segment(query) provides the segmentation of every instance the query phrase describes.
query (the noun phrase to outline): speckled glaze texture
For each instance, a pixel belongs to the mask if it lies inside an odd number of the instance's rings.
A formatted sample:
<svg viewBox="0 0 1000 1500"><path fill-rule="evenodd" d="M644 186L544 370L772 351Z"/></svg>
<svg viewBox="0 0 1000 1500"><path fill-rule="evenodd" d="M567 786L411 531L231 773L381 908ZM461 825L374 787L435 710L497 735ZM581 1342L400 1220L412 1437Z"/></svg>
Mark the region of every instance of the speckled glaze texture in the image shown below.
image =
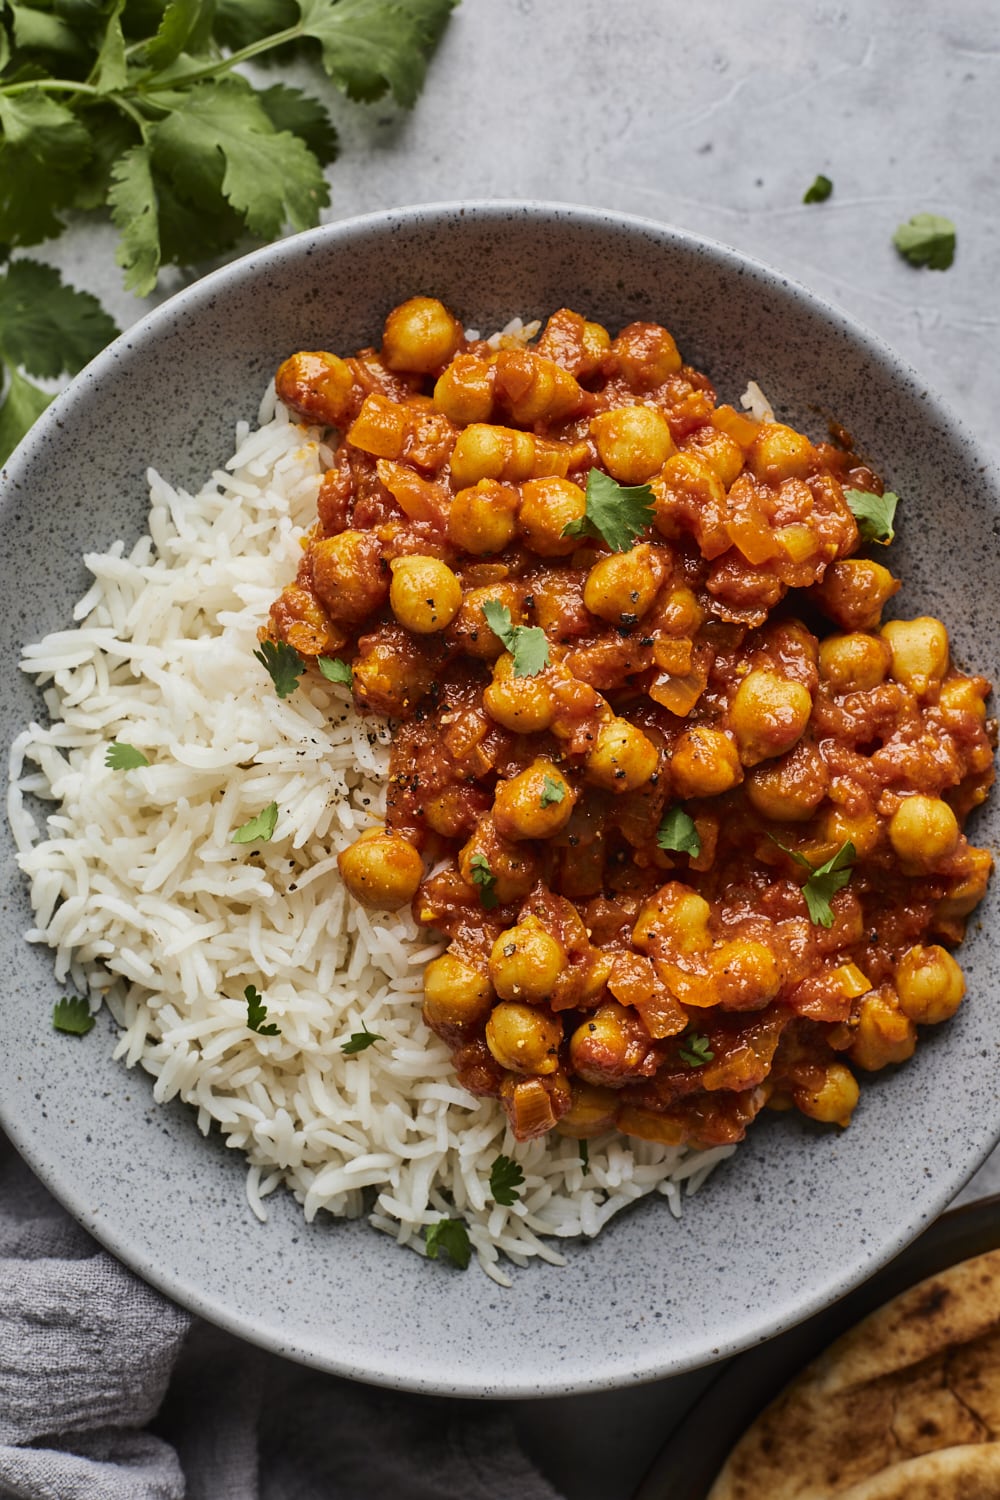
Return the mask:
<svg viewBox="0 0 1000 1500"><path fill-rule="evenodd" d="M942 1209L999 1137L996 885L974 920L963 954L970 998L899 1074L867 1080L855 1125L842 1135L787 1116L766 1118L674 1223L663 1200L641 1203L591 1244L568 1245L569 1268L534 1265L505 1292L478 1273L424 1262L361 1224L305 1223L290 1194L272 1196L268 1224L256 1222L244 1201L242 1157L200 1134L187 1108L154 1106L149 1076L111 1062L112 1026L106 1016L84 1042L53 1033L48 1019L57 990L47 952L22 942L31 917L4 824L2 1123L47 1185L110 1250L184 1305L268 1348L327 1370L386 1385L457 1395L542 1395L611 1387L687 1370L756 1343L833 1301L888 1259ZM997 642L998 479L982 451L911 370L843 314L739 253L650 222L560 205L491 203L406 209L348 221L283 242L210 276L158 309L97 359L43 418L4 471L0 528L3 687L0 722L5 743L41 708L34 689L15 667L22 643L70 623L70 608L87 584L80 554L138 534L144 526L147 465L190 488L231 452L236 419L253 418L262 388L280 359L299 347L347 351L378 338L385 311L416 291L439 296L482 331L569 305L617 329L637 317L664 321L690 361L712 374L721 398L732 400L755 377L782 415L820 436L833 415L904 500L893 565L906 581L897 603L905 614L941 613L961 663L1000 677ZM976 842L996 844L1000 801L973 821Z"/></svg>

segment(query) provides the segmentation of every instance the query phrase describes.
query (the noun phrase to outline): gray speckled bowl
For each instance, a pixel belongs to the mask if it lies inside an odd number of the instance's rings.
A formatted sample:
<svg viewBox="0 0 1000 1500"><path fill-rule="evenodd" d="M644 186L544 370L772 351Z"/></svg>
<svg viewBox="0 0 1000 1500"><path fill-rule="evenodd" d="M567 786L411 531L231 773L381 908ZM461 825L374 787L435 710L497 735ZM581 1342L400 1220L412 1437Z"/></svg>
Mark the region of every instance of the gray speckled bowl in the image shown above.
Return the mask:
<svg viewBox="0 0 1000 1500"><path fill-rule="evenodd" d="M954 1022L926 1041L906 1068L868 1084L854 1126L842 1136L787 1117L766 1119L674 1223L663 1201L642 1203L591 1244L570 1247L568 1270L535 1265L504 1292L478 1273L423 1262L359 1223L305 1225L290 1195L275 1195L266 1226L253 1219L244 1200L242 1162L216 1139L203 1140L186 1108L154 1106L148 1076L113 1063L107 1019L81 1044L51 1031L50 1008L57 994L47 953L21 941L30 916L4 826L2 1122L38 1174L96 1237L149 1280L193 1310L280 1353L359 1379L442 1394L531 1395L608 1387L683 1371L754 1344L831 1302L887 1260L943 1208L1000 1134L1000 1015L994 1002L996 888L983 906L962 955L971 994ZM281 357L301 346L349 350L378 337L385 311L416 290L438 295L481 330L568 304L616 328L640 316L662 320L729 400L756 377L782 414L820 435L834 413L905 500L894 562L907 584L897 603L908 613L940 612L951 626L957 658L997 678L998 479L972 438L887 347L802 289L732 251L652 223L562 205L487 204L403 209L336 225L277 244L207 278L155 311L102 354L46 414L5 470L0 524L2 739L7 742L39 708L32 688L15 667L21 644L64 624L86 581L79 555L143 528L147 464L190 486L231 451L233 423L255 413L260 392ZM999 801L975 820L978 842L996 841Z"/></svg>

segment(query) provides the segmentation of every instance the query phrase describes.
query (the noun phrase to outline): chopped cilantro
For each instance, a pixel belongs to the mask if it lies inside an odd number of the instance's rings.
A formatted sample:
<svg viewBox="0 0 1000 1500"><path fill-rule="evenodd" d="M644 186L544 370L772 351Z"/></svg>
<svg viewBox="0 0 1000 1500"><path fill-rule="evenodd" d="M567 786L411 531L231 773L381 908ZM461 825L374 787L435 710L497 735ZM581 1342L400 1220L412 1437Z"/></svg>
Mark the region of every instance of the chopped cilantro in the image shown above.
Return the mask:
<svg viewBox="0 0 1000 1500"><path fill-rule="evenodd" d="M490 1174L490 1191L495 1203L502 1206L510 1206L520 1198L519 1190L524 1181L524 1175L519 1165L508 1156L501 1154L493 1161Z"/></svg>
<svg viewBox="0 0 1000 1500"><path fill-rule="evenodd" d="M562 536L598 536L615 552L627 551L652 522L655 495L649 485L622 486L600 470L593 468L589 471L586 492L586 511L583 518L566 524Z"/></svg>
<svg viewBox="0 0 1000 1500"><path fill-rule="evenodd" d="M263 997L256 989L254 985L250 984L245 988L244 993L248 1009L247 1022L248 1028L263 1036L273 1036L281 1034L275 1023L264 1024L267 1016L267 1008L263 1003Z"/></svg>
<svg viewBox="0 0 1000 1500"><path fill-rule="evenodd" d="M682 1061L691 1068L703 1066L714 1059L714 1054L707 1036L695 1033L684 1037L679 1050L679 1055Z"/></svg>
<svg viewBox="0 0 1000 1500"><path fill-rule="evenodd" d="M584 1138L579 1141L579 1157L582 1165L586 1170L589 1166L589 1145L587 1139Z"/></svg>
<svg viewBox="0 0 1000 1500"><path fill-rule="evenodd" d="M657 845L661 850L687 853L696 858L701 852L701 841L693 820L687 812L677 804L665 811L657 833Z"/></svg>
<svg viewBox="0 0 1000 1500"><path fill-rule="evenodd" d="M69 996L58 1000L53 1009L52 1020L53 1028L64 1033L75 1035L86 1035L93 1028L95 1021L86 999L78 996Z"/></svg>
<svg viewBox="0 0 1000 1500"><path fill-rule="evenodd" d="M898 495L890 491L880 496L870 492L854 489L844 489L844 497L858 524L859 533L863 541L887 545L893 541L895 534L893 525L895 512L899 501Z"/></svg>
<svg viewBox="0 0 1000 1500"><path fill-rule="evenodd" d="M539 627L513 626L509 608L496 600L487 600L482 607L487 623L513 657L513 671L515 677L535 676L549 665L548 643L544 631Z"/></svg>
<svg viewBox="0 0 1000 1500"><path fill-rule="evenodd" d="M814 924L829 928L833 925L832 897L847 885L851 877L853 863L856 857L855 847L851 841L846 841L837 853L819 867L814 867L804 856L781 843L774 835L769 835L773 842L809 873L802 889L810 919Z"/></svg>
<svg viewBox="0 0 1000 1500"><path fill-rule="evenodd" d="M300 677L305 669L305 663L297 651L285 642L265 639L258 650L253 651L254 656L265 667L271 677L279 698L286 698L296 689Z"/></svg>
<svg viewBox="0 0 1000 1500"><path fill-rule="evenodd" d="M381 1035L370 1031L363 1021L363 1031L352 1033L349 1040L341 1044L341 1052L346 1055L354 1055L364 1051L375 1043L385 1039Z"/></svg>
<svg viewBox="0 0 1000 1500"><path fill-rule="evenodd" d="M495 908L498 904L498 898L495 892L496 879L492 872L485 856L480 853L472 855L470 863L472 882L479 887L481 904L487 910Z"/></svg>
<svg viewBox="0 0 1000 1500"><path fill-rule="evenodd" d="M540 806L544 808L550 805L561 803L564 799L566 791L564 783L557 780L545 773L543 780L543 788L540 798Z"/></svg>
<svg viewBox="0 0 1000 1500"><path fill-rule="evenodd" d="M278 814L278 806L276 802L271 802L257 815L240 826L232 836L231 842L239 844L261 841L269 841L273 835L276 826Z"/></svg>
<svg viewBox="0 0 1000 1500"><path fill-rule="evenodd" d="M833 189L833 181L823 174L818 174L803 196L802 202L807 205L826 201L831 196Z"/></svg>
<svg viewBox="0 0 1000 1500"><path fill-rule="evenodd" d="M427 1258L433 1260L438 1258L440 1250L444 1250L456 1267L462 1270L467 1269L472 1255L467 1226L462 1219L443 1218L425 1227L424 1234Z"/></svg>
<svg viewBox="0 0 1000 1500"><path fill-rule="evenodd" d="M953 264L956 246L956 227L950 219L933 214L922 213L914 216L907 222L898 227L892 242L901 255L911 264L918 267L925 266L932 270L946 270Z"/></svg>
<svg viewBox="0 0 1000 1500"><path fill-rule="evenodd" d="M319 657L316 662L322 676L329 681L350 686L353 680L351 664L339 658Z"/></svg>
<svg viewBox="0 0 1000 1500"><path fill-rule="evenodd" d="M120 742L114 742L107 747L105 755L105 766L110 769L117 770L129 770L149 766L150 762L144 753L129 744Z"/></svg>

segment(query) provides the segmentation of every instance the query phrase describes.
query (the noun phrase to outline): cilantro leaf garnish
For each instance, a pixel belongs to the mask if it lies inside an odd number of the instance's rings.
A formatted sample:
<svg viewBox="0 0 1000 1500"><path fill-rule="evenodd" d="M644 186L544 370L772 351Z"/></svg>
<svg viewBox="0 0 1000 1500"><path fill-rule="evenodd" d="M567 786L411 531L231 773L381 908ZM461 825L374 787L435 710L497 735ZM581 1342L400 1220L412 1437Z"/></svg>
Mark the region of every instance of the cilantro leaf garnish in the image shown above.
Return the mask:
<svg viewBox="0 0 1000 1500"><path fill-rule="evenodd" d="M664 814L657 832L657 845L661 850L687 853L696 859L701 852L701 841L693 820L687 812L677 804L667 810Z"/></svg>
<svg viewBox="0 0 1000 1500"><path fill-rule="evenodd" d="M593 468L588 473L586 492L586 511L584 517L568 523L563 529L562 536L599 536L614 552L628 551L653 520L654 496L650 485L622 486L600 470Z"/></svg>
<svg viewBox="0 0 1000 1500"><path fill-rule="evenodd" d="M781 843L773 834L768 834L772 841L802 867L810 872L802 890L811 922L829 929L833 924L832 897L849 883L856 854L855 846L850 840L846 841L837 853L819 867L814 867L804 856Z"/></svg>
<svg viewBox="0 0 1000 1500"><path fill-rule="evenodd" d="M544 808L550 805L561 803L564 799L566 791L564 784L545 773L543 780L543 787L540 799L540 806Z"/></svg>
<svg viewBox="0 0 1000 1500"><path fill-rule="evenodd" d="M275 1023L264 1024L268 1013L261 994L256 989L254 985L250 984L244 989L244 994L247 1004L247 1027L262 1036L273 1036L281 1034L278 1027Z"/></svg>
<svg viewBox="0 0 1000 1500"><path fill-rule="evenodd" d="M515 677L535 676L549 665L548 641L543 630L539 627L514 626L509 608L496 600L487 600L481 608L491 630L495 633L513 657L513 673Z"/></svg>
<svg viewBox="0 0 1000 1500"><path fill-rule="evenodd" d="M818 174L803 196L802 202L807 205L826 201L831 195L833 190L833 181L824 174Z"/></svg>
<svg viewBox="0 0 1000 1500"><path fill-rule="evenodd" d="M953 264L956 246L956 227L949 218L922 212L914 216L907 222L898 227L893 238L893 244L904 258L911 264L918 267L924 266L932 270L946 270Z"/></svg>
<svg viewBox="0 0 1000 1500"><path fill-rule="evenodd" d="M714 1052L711 1047L709 1038L705 1035L694 1033L684 1037L679 1050L679 1056L684 1063L690 1067L701 1067L714 1060Z"/></svg>
<svg viewBox="0 0 1000 1500"><path fill-rule="evenodd" d="M586 1170L589 1166L589 1145L586 1137L579 1140L579 1157L582 1165Z"/></svg>
<svg viewBox="0 0 1000 1500"><path fill-rule="evenodd" d="M64 1033L81 1036L88 1034L95 1024L95 1018L91 1013L87 999L77 996L69 996L58 1000L53 1009L52 1020L53 1028Z"/></svg>
<svg viewBox="0 0 1000 1500"><path fill-rule="evenodd" d="M352 1033L349 1040L341 1044L341 1052L346 1055L354 1055L364 1051L375 1043L384 1040L384 1037L369 1030L367 1024L363 1022L363 1031Z"/></svg>
<svg viewBox="0 0 1000 1500"><path fill-rule="evenodd" d="M893 525L896 508L899 501L898 495L890 491L880 496L869 492L855 489L844 489L844 497L858 524L859 533L863 541L887 545L893 541L895 534Z"/></svg>
<svg viewBox="0 0 1000 1500"><path fill-rule="evenodd" d="M350 663L338 658L319 657L316 662L322 677L331 682L351 686L353 679L352 668Z"/></svg>
<svg viewBox="0 0 1000 1500"><path fill-rule="evenodd" d="M488 910L495 908L498 904L498 898L495 892L496 877L492 873L487 859L482 853L473 854L470 863L472 882L479 887L481 905Z"/></svg>
<svg viewBox="0 0 1000 1500"><path fill-rule="evenodd" d="M502 1206L511 1206L520 1196L519 1190L524 1181L524 1175L520 1166L512 1158L500 1153L493 1162L490 1174L490 1192L495 1203Z"/></svg>
<svg viewBox="0 0 1000 1500"><path fill-rule="evenodd" d="M261 841L269 841L273 835L278 817L278 806L276 802L271 802L260 813L243 824L232 835L231 842L239 844Z"/></svg>
<svg viewBox="0 0 1000 1500"><path fill-rule="evenodd" d="M427 1258L433 1260L438 1258L440 1250L444 1250L456 1267L462 1270L467 1269L471 1258L471 1247L467 1227L463 1219L442 1218L425 1228L424 1233Z"/></svg>
<svg viewBox="0 0 1000 1500"><path fill-rule="evenodd" d="M254 650L253 655L266 669L271 677L279 698L286 698L296 689L300 677L305 669L305 663L297 651L286 642L266 639L261 644L260 649Z"/></svg>
<svg viewBox="0 0 1000 1500"><path fill-rule="evenodd" d="M129 770L149 766L150 762L144 753L129 744L121 742L113 742L107 748L105 754L105 765L108 769L117 770Z"/></svg>

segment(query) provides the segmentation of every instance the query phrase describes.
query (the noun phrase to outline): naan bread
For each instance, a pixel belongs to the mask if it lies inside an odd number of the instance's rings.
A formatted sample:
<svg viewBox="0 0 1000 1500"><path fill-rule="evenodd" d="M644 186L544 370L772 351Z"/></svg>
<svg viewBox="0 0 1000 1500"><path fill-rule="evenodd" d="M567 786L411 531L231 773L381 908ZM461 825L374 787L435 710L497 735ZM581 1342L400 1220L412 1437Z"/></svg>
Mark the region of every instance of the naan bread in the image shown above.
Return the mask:
<svg viewBox="0 0 1000 1500"><path fill-rule="evenodd" d="M904 1500L980 1500L1000 1500L1000 1250L961 1263L909 1289L851 1329L792 1381L741 1438L710 1493L709 1500Z"/></svg>

